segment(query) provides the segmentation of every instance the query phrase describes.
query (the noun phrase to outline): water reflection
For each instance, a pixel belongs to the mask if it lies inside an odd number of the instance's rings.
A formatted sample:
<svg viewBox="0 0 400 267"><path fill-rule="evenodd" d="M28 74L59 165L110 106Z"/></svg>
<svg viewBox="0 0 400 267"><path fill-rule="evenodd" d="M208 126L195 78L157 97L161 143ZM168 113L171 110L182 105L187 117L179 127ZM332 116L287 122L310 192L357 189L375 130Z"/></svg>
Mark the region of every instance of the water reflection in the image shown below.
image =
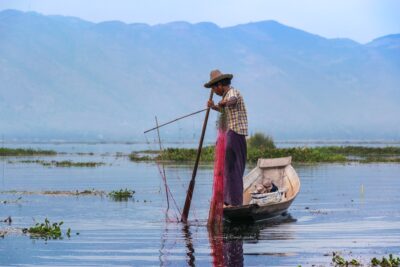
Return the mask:
<svg viewBox="0 0 400 267"><path fill-rule="evenodd" d="M235 266L242 267L244 262L243 253L243 241L240 239L234 239L230 240L226 240L224 243L224 266Z"/></svg>
<svg viewBox="0 0 400 267"><path fill-rule="evenodd" d="M168 235L168 228L166 227L162 235L161 240L161 247L159 251L159 257L160 267L163 266L165 266L167 252L166 254L166 243Z"/></svg>
<svg viewBox="0 0 400 267"><path fill-rule="evenodd" d="M194 257L195 252L193 244L192 235L192 234L190 231L189 225L184 225L184 227L182 228L185 240L185 244L187 249L186 256L187 254L187 260L188 266L194 267L195 265L195 255Z"/></svg>
<svg viewBox="0 0 400 267"><path fill-rule="evenodd" d="M228 238L223 235L222 232L216 233L213 231L209 231L209 239L211 250L212 260L213 266L217 267L224 266L233 266L242 267L244 262L243 253L243 240L240 238Z"/></svg>
<svg viewBox="0 0 400 267"><path fill-rule="evenodd" d="M260 240L286 240L293 239L292 233L287 231L276 232L272 231L262 231L268 229L266 228L272 229L271 228L282 224L296 222L297 220L291 216L291 214L287 213L284 215L273 218L255 223L249 224L224 224L224 236L227 238L241 238L247 242L256 243Z"/></svg>
<svg viewBox="0 0 400 267"><path fill-rule="evenodd" d="M207 228L208 238L210 250L209 251L211 258L212 265L217 267L222 266L244 266L244 255L249 255L244 252L243 247L244 243L258 243L259 240L289 240L294 238L290 232L282 231L277 232L271 231L271 228L276 227L277 224L288 223L296 221L289 215L264 222L255 224L242 224L238 225L226 224L222 227L211 228ZM197 254L196 253L194 239L191 231L191 227L203 227L201 226L196 226L184 225L181 229L184 240L185 248L185 259L187 266L196 266L196 259L204 259L201 255L202 249L198 249ZM165 255L169 254L164 244L165 239L163 239L162 249L160 251L160 266L164 266L167 264ZM275 255L272 251L270 255ZM198 261L197 265L202 265Z"/></svg>
<svg viewBox="0 0 400 267"><path fill-rule="evenodd" d="M208 227L208 234L210 246L211 251L210 251L212 258L213 266L225 266L224 263L224 242L222 226L220 227L213 227L215 228Z"/></svg>

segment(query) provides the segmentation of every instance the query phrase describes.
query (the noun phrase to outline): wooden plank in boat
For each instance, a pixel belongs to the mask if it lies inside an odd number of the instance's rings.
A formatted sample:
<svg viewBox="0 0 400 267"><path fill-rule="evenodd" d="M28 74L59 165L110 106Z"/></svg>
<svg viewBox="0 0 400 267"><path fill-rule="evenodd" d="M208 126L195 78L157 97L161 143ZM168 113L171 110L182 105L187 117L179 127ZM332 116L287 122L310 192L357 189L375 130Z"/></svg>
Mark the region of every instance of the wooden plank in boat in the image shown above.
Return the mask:
<svg viewBox="0 0 400 267"><path fill-rule="evenodd" d="M257 166L262 169L266 168L283 167L284 167L291 164L291 160L292 158L291 156L289 157L280 158L262 159L258 159L258 161Z"/></svg>

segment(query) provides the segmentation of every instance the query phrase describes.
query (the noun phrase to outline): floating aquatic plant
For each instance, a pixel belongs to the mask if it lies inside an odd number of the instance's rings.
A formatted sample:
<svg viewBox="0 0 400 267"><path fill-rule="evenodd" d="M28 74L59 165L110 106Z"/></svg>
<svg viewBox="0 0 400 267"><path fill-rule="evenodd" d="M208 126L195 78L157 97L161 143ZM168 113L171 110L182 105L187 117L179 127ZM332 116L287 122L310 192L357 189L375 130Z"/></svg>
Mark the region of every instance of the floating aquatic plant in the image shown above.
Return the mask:
<svg viewBox="0 0 400 267"><path fill-rule="evenodd" d="M61 225L63 225L63 221L62 221L58 223L50 223L50 221L46 218L44 222L45 223L36 223L35 226L28 228L30 229L25 229L25 232L30 233L31 237L35 237L47 239L62 239L62 236ZM70 227L69 229L68 227L66 234L67 237L70 237L71 231Z"/></svg>
<svg viewBox="0 0 400 267"><path fill-rule="evenodd" d="M109 193L110 198L111 198L116 201L126 201L131 198L132 198L135 193L135 191L126 189L121 189L118 191L113 191Z"/></svg>
<svg viewBox="0 0 400 267"><path fill-rule="evenodd" d="M391 267L399 267L400 265L400 258L396 257L391 254L390 253L388 258L384 257L380 260L375 257L369 261L372 266ZM333 251L333 254L332 261L335 266L361 266L362 264L357 260L356 259L346 260L337 253Z"/></svg>
<svg viewBox="0 0 400 267"><path fill-rule="evenodd" d="M373 266L390 267L396 267L400 266L400 259L399 257L395 257L391 254L389 254L389 258L383 257L382 256L382 260L380 260L374 257L371 261L371 265Z"/></svg>
<svg viewBox="0 0 400 267"><path fill-rule="evenodd" d="M358 260L354 259L348 260L350 261L346 260L337 253L335 252L333 252L333 254L332 261L335 266L360 266L361 264Z"/></svg>

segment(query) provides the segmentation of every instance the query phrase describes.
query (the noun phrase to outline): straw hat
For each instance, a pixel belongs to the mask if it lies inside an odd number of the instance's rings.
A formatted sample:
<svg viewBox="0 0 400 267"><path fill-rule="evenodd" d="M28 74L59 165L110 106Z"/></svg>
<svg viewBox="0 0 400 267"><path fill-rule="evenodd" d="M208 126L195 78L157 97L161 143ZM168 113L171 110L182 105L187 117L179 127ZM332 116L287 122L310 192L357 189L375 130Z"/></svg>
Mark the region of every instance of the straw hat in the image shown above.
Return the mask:
<svg viewBox="0 0 400 267"><path fill-rule="evenodd" d="M209 88L211 88L212 85L222 80L227 79L232 79L233 77L233 75L231 74L225 74L221 73L221 71L217 69L210 72L210 81L204 84L204 87Z"/></svg>

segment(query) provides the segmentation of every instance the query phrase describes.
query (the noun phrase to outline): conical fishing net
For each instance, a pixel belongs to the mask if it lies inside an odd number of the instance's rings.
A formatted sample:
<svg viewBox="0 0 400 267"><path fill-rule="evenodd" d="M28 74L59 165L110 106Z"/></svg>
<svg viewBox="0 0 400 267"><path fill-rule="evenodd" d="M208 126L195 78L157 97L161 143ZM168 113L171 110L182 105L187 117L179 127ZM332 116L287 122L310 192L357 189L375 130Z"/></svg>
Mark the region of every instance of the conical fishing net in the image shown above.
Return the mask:
<svg viewBox="0 0 400 267"><path fill-rule="evenodd" d="M210 206L208 222L208 225L212 227L222 226L223 212L223 186L224 169L225 159L226 137L226 118L224 113L221 114L217 123L218 131L217 140L215 148L214 171L213 191Z"/></svg>

